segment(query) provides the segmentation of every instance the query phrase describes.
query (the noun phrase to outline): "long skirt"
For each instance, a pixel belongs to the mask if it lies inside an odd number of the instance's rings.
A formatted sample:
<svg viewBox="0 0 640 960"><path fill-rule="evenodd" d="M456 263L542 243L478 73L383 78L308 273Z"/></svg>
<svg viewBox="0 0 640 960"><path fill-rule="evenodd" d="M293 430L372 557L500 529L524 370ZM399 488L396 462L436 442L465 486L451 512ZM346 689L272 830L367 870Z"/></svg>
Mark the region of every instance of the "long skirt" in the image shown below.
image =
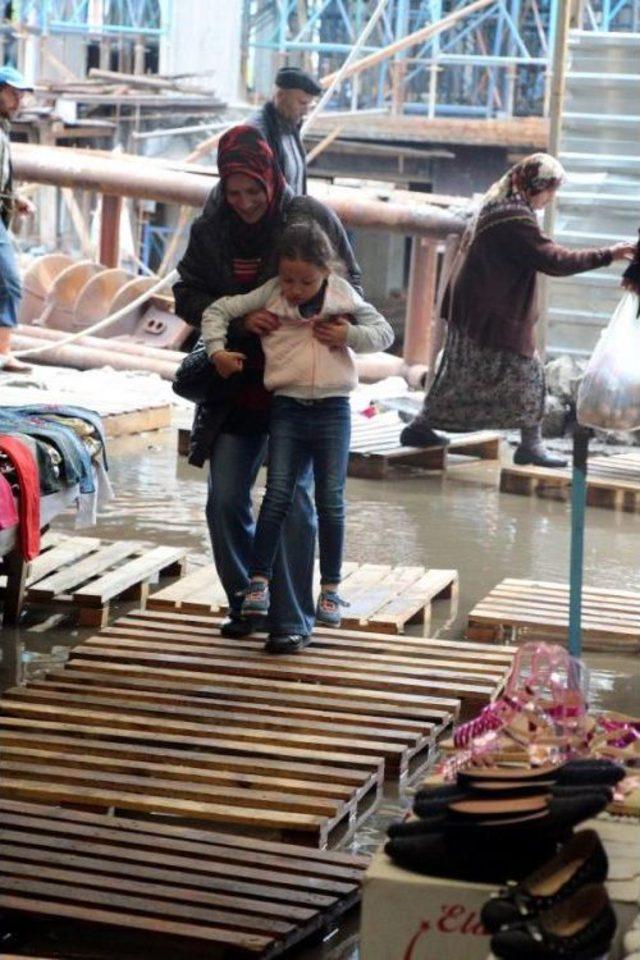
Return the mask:
<svg viewBox="0 0 640 960"><path fill-rule="evenodd" d="M453 432L462 432L480 429L508 429L533 427L540 423L544 412L545 386L544 368L540 360L479 345L450 323L443 355L434 383L425 398L423 409L416 419L418 424Z"/></svg>

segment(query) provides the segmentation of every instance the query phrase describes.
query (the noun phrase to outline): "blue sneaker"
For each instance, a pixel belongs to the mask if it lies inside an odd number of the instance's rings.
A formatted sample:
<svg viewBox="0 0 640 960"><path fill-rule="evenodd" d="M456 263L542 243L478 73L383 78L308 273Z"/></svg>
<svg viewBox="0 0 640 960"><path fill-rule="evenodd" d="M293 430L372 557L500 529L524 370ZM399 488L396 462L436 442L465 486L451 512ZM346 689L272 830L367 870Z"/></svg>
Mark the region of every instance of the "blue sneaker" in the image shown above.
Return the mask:
<svg viewBox="0 0 640 960"><path fill-rule="evenodd" d="M316 609L316 622L331 627L339 627L341 623L341 607L348 607L349 603L345 601L334 591L326 591L322 590L319 596Z"/></svg>
<svg viewBox="0 0 640 960"><path fill-rule="evenodd" d="M244 617L264 617L268 614L270 602L269 586L267 582L252 579L244 592L244 599L242 603L241 614Z"/></svg>

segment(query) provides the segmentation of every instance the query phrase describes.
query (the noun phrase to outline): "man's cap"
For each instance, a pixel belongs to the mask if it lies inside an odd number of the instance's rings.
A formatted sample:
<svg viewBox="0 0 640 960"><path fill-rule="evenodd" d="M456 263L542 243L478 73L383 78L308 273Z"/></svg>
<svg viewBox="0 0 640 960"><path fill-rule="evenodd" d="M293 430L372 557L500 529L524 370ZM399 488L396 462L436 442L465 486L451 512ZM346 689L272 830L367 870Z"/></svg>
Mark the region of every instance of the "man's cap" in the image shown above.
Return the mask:
<svg viewBox="0 0 640 960"><path fill-rule="evenodd" d="M0 68L0 85L8 85L18 90L31 92L35 89L18 70L12 66L5 65Z"/></svg>
<svg viewBox="0 0 640 960"><path fill-rule="evenodd" d="M276 86L282 89L292 89L301 90L306 93L313 96L317 96L321 93L322 88L312 75L296 66L284 66L276 74L275 82Z"/></svg>

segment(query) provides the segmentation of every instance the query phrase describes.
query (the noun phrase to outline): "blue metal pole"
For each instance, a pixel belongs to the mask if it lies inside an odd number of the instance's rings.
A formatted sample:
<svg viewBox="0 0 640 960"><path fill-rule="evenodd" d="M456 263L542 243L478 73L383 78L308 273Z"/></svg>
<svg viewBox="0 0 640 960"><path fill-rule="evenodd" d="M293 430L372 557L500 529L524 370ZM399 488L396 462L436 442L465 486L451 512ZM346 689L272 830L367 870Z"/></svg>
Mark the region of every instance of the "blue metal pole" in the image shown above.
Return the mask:
<svg viewBox="0 0 640 960"><path fill-rule="evenodd" d="M586 484L588 455L589 429L577 425L573 440L573 458L571 500L571 534L570 567L569 620L569 633L568 644L570 654L578 659L581 655L582 647L582 635L581 626L583 571L585 515L587 485Z"/></svg>

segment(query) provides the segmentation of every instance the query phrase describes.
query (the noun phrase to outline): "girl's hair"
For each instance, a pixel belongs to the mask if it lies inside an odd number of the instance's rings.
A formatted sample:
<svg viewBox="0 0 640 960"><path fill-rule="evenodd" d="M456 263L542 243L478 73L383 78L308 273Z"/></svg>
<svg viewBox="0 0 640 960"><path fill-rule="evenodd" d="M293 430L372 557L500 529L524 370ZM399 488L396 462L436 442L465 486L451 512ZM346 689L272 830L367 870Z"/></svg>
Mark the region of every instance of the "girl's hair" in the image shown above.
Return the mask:
<svg viewBox="0 0 640 960"><path fill-rule="evenodd" d="M335 272L341 265L337 258L329 238L319 225L313 219L295 221L287 225L283 231L279 240L277 249L278 259L297 260L312 264L321 269L326 269Z"/></svg>

